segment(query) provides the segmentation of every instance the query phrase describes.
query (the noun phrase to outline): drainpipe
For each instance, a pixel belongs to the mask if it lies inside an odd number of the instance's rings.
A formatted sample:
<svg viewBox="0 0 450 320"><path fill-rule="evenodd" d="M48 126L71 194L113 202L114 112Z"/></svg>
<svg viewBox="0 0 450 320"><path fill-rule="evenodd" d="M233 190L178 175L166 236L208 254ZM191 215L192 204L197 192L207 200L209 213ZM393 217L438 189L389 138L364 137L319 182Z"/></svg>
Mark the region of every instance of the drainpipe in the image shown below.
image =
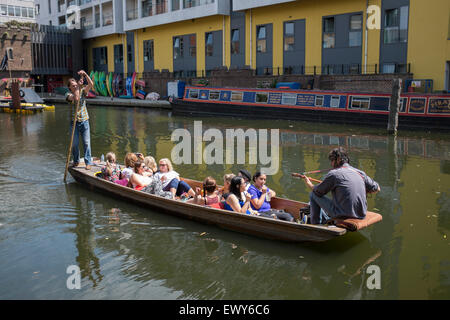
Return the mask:
<svg viewBox="0 0 450 320"><path fill-rule="evenodd" d="M225 53L226 55L225 44L225 30L226 32L225 27L225 15L223 15L223 37L222 35L223 41L223 51L222 49L223 53L222 54L223 58L222 65L225 66L226 64Z"/></svg>
<svg viewBox="0 0 450 320"><path fill-rule="evenodd" d="M250 9L250 40L249 38L250 42L250 69L252 69L252 9Z"/></svg>
<svg viewBox="0 0 450 320"><path fill-rule="evenodd" d="M365 48L364 65L364 74L367 74L367 68L368 50L368 34L367 21L367 17L368 11L367 13L368 8L369 0L366 0L366 10L365 17L366 15L365 26Z"/></svg>

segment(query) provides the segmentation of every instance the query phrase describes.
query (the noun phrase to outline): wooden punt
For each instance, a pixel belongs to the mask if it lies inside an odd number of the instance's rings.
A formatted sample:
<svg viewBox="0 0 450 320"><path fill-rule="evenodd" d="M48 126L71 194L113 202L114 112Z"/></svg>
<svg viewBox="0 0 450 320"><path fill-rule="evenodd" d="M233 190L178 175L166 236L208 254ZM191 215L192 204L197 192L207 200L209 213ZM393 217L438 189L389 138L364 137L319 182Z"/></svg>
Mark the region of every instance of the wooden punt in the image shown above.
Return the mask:
<svg viewBox="0 0 450 320"><path fill-rule="evenodd" d="M70 167L69 171L75 180L92 190L96 190L104 192L111 196L117 197L134 202L138 205L155 209L162 212L179 216L188 219L217 226L221 228L268 239L292 242L300 242L307 241L318 242L325 241L342 236L348 232L346 228L339 227L332 225L306 225L257 216L242 214L225 210L207 207L178 200L167 199L117 184L95 176L100 169L98 164L93 165L91 170L87 170L81 163L77 168ZM307 205L306 203L276 197L271 199L271 206L276 209L283 209L292 214L295 219L299 218L299 209ZM202 182L181 178L192 187L201 186Z"/></svg>

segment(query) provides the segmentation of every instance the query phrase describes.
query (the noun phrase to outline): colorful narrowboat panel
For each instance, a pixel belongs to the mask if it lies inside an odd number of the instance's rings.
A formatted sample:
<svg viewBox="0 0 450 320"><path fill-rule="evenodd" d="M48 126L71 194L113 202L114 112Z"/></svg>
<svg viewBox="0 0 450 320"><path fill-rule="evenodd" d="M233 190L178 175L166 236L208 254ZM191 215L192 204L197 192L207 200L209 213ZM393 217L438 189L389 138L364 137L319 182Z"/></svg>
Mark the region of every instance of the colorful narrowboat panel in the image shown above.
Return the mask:
<svg viewBox="0 0 450 320"><path fill-rule="evenodd" d="M426 98L419 98L413 97L415 98L410 98L409 107L409 113L422 114L426 113L425 112L426 102Z"/></svg>
<svg viewBox="0 0 450 320"><path fill-rule="evenodd" d="M265 106L302 108L311 109L316 108L342 111L363 112L386 114L389 113L391 98L389 94L363 94L335 92L326 91L322 92L315 91L308 92L293 90L263 89L219 88L190 87L186 86L185 89L184 99L191 101L224 103L227 104ZM450 117L450 97L446 96L416 95L402 95L400 99L400 113L406 115L428 115L436 117Z"/></svg>
<svg viewBox="0 0 450 320"><path fill-rule="evenodd" d="M437 98L430 98L429 101L429 108L428 113L433 114L450 114L450 98L445 98L439 97Z"/></svg>

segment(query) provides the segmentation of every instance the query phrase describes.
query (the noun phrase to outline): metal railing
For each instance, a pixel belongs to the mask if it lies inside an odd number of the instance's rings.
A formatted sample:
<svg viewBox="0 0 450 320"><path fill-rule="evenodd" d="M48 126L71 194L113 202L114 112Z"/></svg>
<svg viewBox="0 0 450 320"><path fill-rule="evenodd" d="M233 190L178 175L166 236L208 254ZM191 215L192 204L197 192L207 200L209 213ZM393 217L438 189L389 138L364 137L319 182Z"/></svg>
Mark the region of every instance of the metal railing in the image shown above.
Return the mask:
<svg viewBox="0 0 450 320"><path fill-rule="evenodd" d="M367 74L399 74L410 73L411 69L410 63L404 64L397 63L395 64L389 64L389 73L377 64L372 65L350 64L332 64L320 66L290 65L282 67L273 67L269 66L263 67L257 67L255 70L255 75L279 75L283 74L288 75L316 75L320 74L325 75L344 75Z"/></svg>

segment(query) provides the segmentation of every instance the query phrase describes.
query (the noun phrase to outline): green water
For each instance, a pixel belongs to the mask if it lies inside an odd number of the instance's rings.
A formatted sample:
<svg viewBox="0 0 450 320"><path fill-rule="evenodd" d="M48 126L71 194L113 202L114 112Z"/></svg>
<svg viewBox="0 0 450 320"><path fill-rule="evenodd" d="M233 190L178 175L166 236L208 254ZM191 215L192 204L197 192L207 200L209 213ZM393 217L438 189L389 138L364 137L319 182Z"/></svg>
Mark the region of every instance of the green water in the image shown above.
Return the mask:
<svg viewBox="0 0 450 320"><path fill-rule="evenodd" d="M381 185L382 192L368 199L369 209L383 214L383 221L365 230L324 243L291 244L260 239L173 217L91 191L69 177L67 184L62 183L69 135L69 109L64 105L57 105L56 111L27 116L0 114L0 299L436 299L450 299L450 135L426 132L400 132L396 139L390 137L381 129L272 120L258 120L234 118L193 118L175 117L170 112L125 108L91 107L90 114L92 152L95 157L113 150L121 163L127 151L138 151L156 158L169 157L176 142L171 142L171 133L178 128L184 128L193 133L194 121L202 121L203 131L216 128L225 133L226 129L279 129L280 141L277 173L268 177L268 185L280 196L307 202L308 190L301 180L291 178L290 173L328 168L327 152L333 147L341 144L349 149L352 165L365 171ZM244 166L252 173L262 165L220 164L206 165L203 160L201 164L179 164L174 168L183 176L200 180L211 174L219 181L224 173L235 172ZM66 271L69 265L79 266L81 273L81 289L69 290L66 284L69 275ZM369 289L367 267L379 266L381 289Z"/></svg>

